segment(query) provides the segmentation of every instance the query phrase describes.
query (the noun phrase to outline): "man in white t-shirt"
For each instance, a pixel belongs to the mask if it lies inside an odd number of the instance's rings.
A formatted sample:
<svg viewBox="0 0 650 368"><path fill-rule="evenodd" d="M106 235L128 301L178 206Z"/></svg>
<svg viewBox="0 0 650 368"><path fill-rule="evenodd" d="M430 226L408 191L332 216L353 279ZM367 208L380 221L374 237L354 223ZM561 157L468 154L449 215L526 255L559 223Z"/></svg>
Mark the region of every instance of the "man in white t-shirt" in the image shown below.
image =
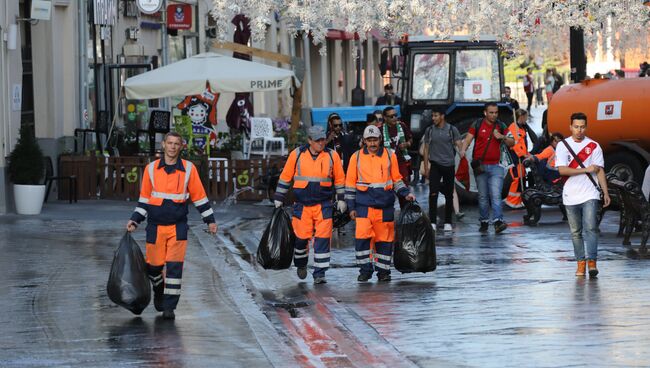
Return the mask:
<svg viewBox="0 0 650 368"><path fill-rule="evenodd" d="M598 230L597 216L600 209L600 193L602 188L603 198L603 207L607 207L610 203L604 169L603 153L599 144L586 136L587 118L585 114L579 112L571 115L570 129L572 136L564 141L573 150L572 154L564 143L559 143L556 148L556 162L560 175L568 177L563 189L563 203L566 208L569 225L571 230L575 256L578 264L576 276L584 276L588 265L590 278L596 277L598 273L596 265L598 241ZM585 257L585 244L587 253ZM576 160L574 156L580 159Z"/></svg>

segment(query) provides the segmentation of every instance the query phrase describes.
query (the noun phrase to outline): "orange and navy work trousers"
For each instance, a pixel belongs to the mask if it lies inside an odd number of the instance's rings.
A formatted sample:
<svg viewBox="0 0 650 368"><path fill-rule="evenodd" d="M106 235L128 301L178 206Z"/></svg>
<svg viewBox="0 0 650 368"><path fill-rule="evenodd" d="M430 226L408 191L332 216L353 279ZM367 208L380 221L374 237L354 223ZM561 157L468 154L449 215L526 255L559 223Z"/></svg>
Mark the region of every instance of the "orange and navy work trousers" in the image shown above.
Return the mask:
<svg viewBox="0 0 650 368"><path fill-rule="evenodd" d="M146 259L148 274L153 286L154 293L157 295L163 294L163 308L167 310L176 308L180 297L183 266L186 251L188 227L187 223L180 223L171 225L162 225L148 224L146 230ZM165 269L165 273L163 277L163 269Z"/></svg>
<svg viewBox="0 0 650 368"><path fill-rule="evenodd" d="M332 234L333 224L332 218L333 212L333 208L331 203L318 204L309 206L297 203L293 207L292 227L296 236L294 247L294 265L299 268L306 267L308 262L308 251L307 247L310 239L314 237L314 266L313 277L323 277L330 265L330 243Z"/></svg>
<svg viewBox="0 0 650 368"><path fill-rule="evenodd" d="M375 208L371 207L357 206L355 209L357 214L356 219L355 241L356 261L360 268L360 274L372 275L376 268L378 274L390 274L390 268L392 259L394 236L394 211L393 207L387 208ZM374 254L371 254L371 242L374 242Z"/></svg>
<svg viewBox="0 0 650 368"><path fill-rule="evenodd" d="M509 173L512 179L511 186L510 184L508 195L505 200L510 207L517 208L523 207L522 194L520 184L521 184L520 180L525 180L525 169L522 163L516 163L514 167L510 168Z"/></svg>

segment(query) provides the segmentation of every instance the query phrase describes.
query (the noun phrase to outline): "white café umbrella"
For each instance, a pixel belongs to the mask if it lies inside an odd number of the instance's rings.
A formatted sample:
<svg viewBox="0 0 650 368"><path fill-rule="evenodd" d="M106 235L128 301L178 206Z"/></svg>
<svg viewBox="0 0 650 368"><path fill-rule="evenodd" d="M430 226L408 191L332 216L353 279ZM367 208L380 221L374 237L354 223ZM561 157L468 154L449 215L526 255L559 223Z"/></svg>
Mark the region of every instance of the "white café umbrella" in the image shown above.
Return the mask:
<svg viewBox="0 0 650 368"><path fill-rule="evenodd" d="M150 99L177 96L184 96L202 94L205 90L207 81L213 92L250 92L269 91L285 89L292 86L293 77L297 86L301 85L299 81L291 70L279 68L258 63L234 58L214 53L203 53L153 70L127 79L124 85L127 99Z"/></svg>

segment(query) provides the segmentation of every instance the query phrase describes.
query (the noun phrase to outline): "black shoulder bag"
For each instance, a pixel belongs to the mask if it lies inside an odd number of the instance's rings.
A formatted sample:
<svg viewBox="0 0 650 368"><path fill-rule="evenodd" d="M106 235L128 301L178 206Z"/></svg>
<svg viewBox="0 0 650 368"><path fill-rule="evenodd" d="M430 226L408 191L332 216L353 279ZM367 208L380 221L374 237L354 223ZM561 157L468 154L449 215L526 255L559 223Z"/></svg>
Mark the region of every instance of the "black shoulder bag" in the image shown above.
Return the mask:
<svg viewBox="0 0 650 368"><path fill-rule="evenodd" d="M567 142L563 138L562 142L581 168L586 168L583 162L582 161L576 154ZM590 173L586 173L587 176L599 193L600 201L602 206L604 195L602 188L600 187Z"/></svg>
<svg viewBox="0 0 650 368"><path fill-rule="evenodd" d="M473 170L475 178L476 177L485 172L485 168L483 164L483 161L494 134L491 132L484 150L482 154L480 159L476 159L472 160L470 164ZM481 120L481 125L480 123L476 129L475 127L476 137L478 137L478 131L482 125L482 121Z"/></svg>

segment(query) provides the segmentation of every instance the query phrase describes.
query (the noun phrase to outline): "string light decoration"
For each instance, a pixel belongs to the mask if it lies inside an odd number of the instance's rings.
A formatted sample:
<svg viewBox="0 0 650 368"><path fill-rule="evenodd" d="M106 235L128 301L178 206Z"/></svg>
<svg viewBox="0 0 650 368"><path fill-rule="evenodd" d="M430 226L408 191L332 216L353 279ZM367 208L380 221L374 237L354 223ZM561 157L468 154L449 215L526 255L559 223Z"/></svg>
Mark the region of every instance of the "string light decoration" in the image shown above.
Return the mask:
<svg viewBox="0 0 650 368"><path fill-rule="evenodd" d="M530 41L544 42L543 38L561 29L568 34L568 26L581 27L587 37L607 31L615 33L617 39L647 37L649 29L650 7L644 5L644 1L636 0L418 0L213 0L212 16L216 19L218 36L221 40L225 40L232 25L230 21L236 14L244 13L251 21L252 39L258 41L264 40L270 20L277 15L286 23L289 32L294 35L300 31L309 32L315 45L323 45L329 28L358 34L364 40L370 30L377 30L386 38L397 40L403 34L421 34L425 32L442 39L461 33L476 39L488 34L496 37L506 51L520 53L528 49Z"/></svg>

